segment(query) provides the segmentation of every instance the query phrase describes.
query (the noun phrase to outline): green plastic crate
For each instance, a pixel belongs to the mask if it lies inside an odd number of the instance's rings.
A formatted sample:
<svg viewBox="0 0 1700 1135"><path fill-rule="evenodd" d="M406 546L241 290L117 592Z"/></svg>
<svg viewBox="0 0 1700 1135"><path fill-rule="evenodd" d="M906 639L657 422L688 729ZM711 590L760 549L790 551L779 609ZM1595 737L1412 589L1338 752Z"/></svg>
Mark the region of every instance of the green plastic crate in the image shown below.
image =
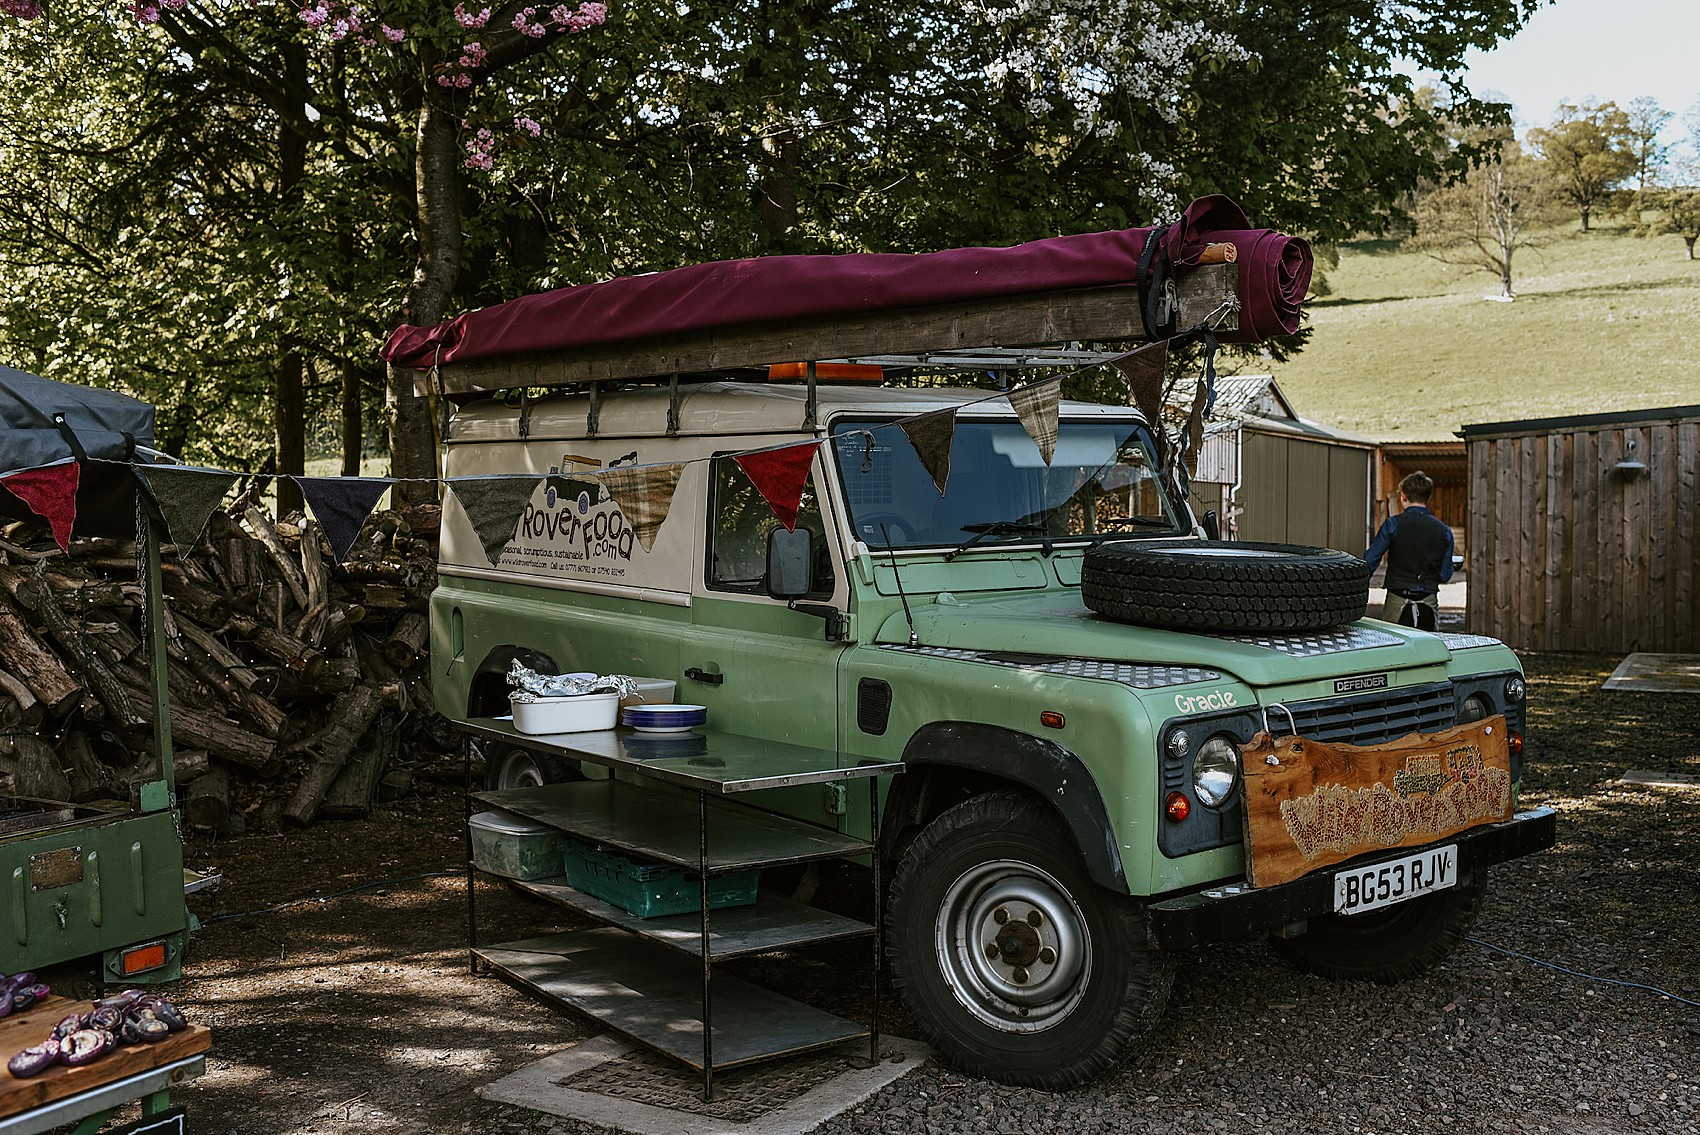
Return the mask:
<svg viewBox="0 0 1700 1135"><path fill-rule="evenodd" d="M638 862L571 839L565 849L565 870L570 886L612 904L642 919L700 911L701 901L699 875L676 866ZM709 883L709 905L711 909L753 904L756 900L760 869L748 869L711 876Z"/></svg>

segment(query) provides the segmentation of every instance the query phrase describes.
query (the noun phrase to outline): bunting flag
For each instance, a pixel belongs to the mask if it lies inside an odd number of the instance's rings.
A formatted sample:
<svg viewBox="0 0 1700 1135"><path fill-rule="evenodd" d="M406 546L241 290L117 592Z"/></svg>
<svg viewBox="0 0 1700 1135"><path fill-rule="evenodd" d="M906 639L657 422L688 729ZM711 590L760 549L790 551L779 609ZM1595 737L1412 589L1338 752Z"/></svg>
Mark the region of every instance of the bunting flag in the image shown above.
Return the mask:
<svg viewBox="0 0 1700 1135"><path fill-rule="evenodd" d="M1181 464L1189 478L1195 474L1205 431L1205 424L1212 387L1202 380L1196 386L1193 402L1185 427Z"/></svg>
<svg viewBox="0 0 1700 1135"><path fill-rule="evenodd" d="M652 550L654 538L667 517L684 468L684 462L672 464L605 469L597 473L596 478L604 486L646 552Z"/></svg>
<svg viewBox="0 0 1700 1135"><path fill-rule="evenodd" d="M941 496L945 494L950 468L950 450L954 435L955 412L942 412L898 421Z"/></svg>
<svg viewBox="0 0 1700 1135"><path fill-rule="evenodd" d="M490 475L454 478L447 481L479 539L488 561L494 566L504 549L514 538L520 519L543 476L533 475Z"/></svg>
<svg viewBox="0 0 1700 1135"><path fill-rule="evenodd" d="M68 552L70 537L77 513L77 492L80 482L80 464L75 461L65 461L58 464L19 471L0 477L0 486L8 490L31 510L49 523L53 539L60 549Z"/></svg>
<svg viewBox="0 0 1700 1135"><path fill-rule="evenodd" d="M794 531L802 495L815 454L821 443L812 442L779 449L734 455L734 460L746 474L787 531Z"/></svg>
<svg viewBox="0 0 1700 1135"><path fill-rule="evenodd" d="M340 565L353 546L364 524L385 492L395 483L390 478L291 476L329 542L335 562Z"/></svg>
<svg viewBox="0 0 1700 1135"><path fill-rule="evenodd" d="M1008 399L1023 427L1036 444L1046 466L1051 466L1057 440L1061 381L1052 379L1019 387L1009 392Z"/></svg>
<svg viewBox="0 0 1700 1135"><path fill-rule="evenodd" d="M1114 360L1113 365L1128 379L1131 403L1138 408L1154 430L1161 430L1161 415L1163 399L1163 387L1168 355L1168 341L1164 340L1146 346Z"/></svg>
<svg viewBox="0 0 1700 1135"><path fill-rule="evenodd" d="M167 464L133 465L132 469L154 503L174 544L186 549L198 544L212 513L241 475L224 470Z"/></svg>

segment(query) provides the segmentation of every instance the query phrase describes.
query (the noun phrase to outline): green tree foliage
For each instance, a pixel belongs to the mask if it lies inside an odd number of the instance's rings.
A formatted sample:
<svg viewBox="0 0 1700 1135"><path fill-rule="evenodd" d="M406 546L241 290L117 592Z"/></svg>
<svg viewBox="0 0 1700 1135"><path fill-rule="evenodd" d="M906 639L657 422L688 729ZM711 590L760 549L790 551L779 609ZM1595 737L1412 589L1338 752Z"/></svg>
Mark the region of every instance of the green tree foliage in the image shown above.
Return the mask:
<svg viewBox="0 0 1700 1135"><path fill-rule="evenodd" d="M1580 214L1582 232L1588 232L1592 213L1609 202L1617 185L1636 172L1639 162L1631 136L1629 115L1611 102L1596 104L1561 104L1552 126L1530 131L1530 141L1549 164L1558 190Z"/></svg>
<svg viewBox="0 0 1700 1135"><path fill-rule="evenodd" d="M1194 194L1229 192L1260 222L1330 242L1400 220L1412 189L1469 156L1442 144L1447 122L1487 123L1497 112L1454 87L1440 101L1415 98L1401 61L1456 76L1467 48L1489 46L1517 30L1538 0L1234 4L1222 0L972 0L959 6L874 7L861 0L758 0L736 6L630 0L593 37L564 36L556 10L515 3L473 11L438 0L394 0L379 17L344 0L305 0L306 6L143 0L132 9L56 6L50 21L0 19L0 175L22 191L0 204L0 351L24 366L122 383L157 401L187 453L233 465L299 460L283 435L340 419L345 448L382 392L395 474L427 477L435 471L431 411L411 394L414 374L377 371L374 348L395 322L422 322L544 288L711 259L774 252L901 251L1016 240L1163 220ZM19 14L35 0L0 0L0 13Z"/></svg>
<svg viewBox="0 0 1700 1135"><path fill-rule="evenodd" d="M1418 204L1416 235L1408 244L1445 263L1493 274L1500 285L1499 299L1510 301L1515 298L1514 263L1517 251L1540 246L1540 228L1551 219L1552 192L1543 164L1525 154L1508 130L1475 140L1493 155L1470 169L1465 176L1424 195Z"/></svg>
<svg viewBox="0 0 1700 1135"><path fill-rule="evenodd" d="M1700 238L1700 187L1679 187L1652 191L1649 202L1655 215L1643 228L1644 235L1655 236L1673 234L1679 235L1685 243L1688 260L1696 260L1695 247Z"/></svg>
<svg viewBox="0 0 1700 1135"><path fill-rule="evenodd" d="M1627 127L1626 139L1636 161L1634 172L1638 193L1644 193L1658 183L1660 176L1668 162L1671 147L1660 140L1664 129L1674 116L1651 97L1639 97L1631 101L1626 112Z"/></svg>

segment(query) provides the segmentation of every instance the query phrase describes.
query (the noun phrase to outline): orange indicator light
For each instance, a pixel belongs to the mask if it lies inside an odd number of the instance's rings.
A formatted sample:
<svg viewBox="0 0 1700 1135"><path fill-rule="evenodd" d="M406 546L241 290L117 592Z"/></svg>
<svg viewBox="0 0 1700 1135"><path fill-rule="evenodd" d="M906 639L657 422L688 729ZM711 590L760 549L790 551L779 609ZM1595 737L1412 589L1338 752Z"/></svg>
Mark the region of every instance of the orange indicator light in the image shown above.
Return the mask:
<svg viewBox="0 0 1700 1135"><path fill-rule="evenodd" d="M1178 823L1186 820L1190 814L1191 808L1190 799L1183 793L1176 791L1170 793L1166 799L1165 810L1167 816L1170 821Z"/></svg>
<svg viewBox="0 0 1700 1135"><path fill-rule="evenodd" d="M1060 729L1064 727L1065 723L1064 715L1055 711L1042 711L1040 715L1040 723L1048 728Z"/></svg>

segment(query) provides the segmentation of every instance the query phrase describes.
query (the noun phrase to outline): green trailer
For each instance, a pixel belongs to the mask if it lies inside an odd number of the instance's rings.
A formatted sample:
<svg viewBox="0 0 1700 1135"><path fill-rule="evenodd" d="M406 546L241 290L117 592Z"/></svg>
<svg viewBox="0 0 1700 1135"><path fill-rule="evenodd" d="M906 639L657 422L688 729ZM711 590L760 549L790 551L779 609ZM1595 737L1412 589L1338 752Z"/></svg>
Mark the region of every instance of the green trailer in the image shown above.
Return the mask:
<svg viewBox="0 0 1700 1135"><path fill-rule="evenodd" d="M0 795L0 909L0 972L12 973L83 960L98 961L100 983L132 986L178 979L192 919L185 902L186 893L217 881L185 870L174 795L159 562L159 522L141 502L131 464L152 459L153 407L118 393L55 382L0 366L0 515L31 518L37 511L5 486L7 475L77 463L74 517L59 516L75 535L138 537L142 551L146 632L152 676L152 745L158 759L159 779L134 786L129 801L68 802Z"/></svg>

